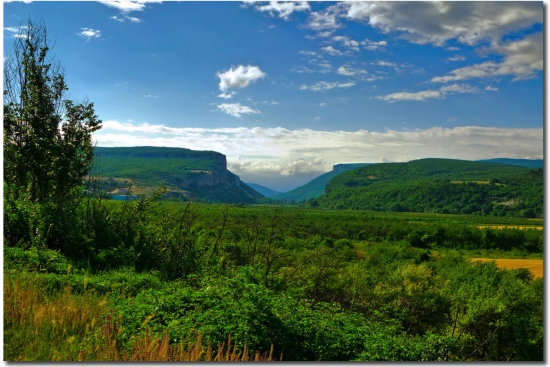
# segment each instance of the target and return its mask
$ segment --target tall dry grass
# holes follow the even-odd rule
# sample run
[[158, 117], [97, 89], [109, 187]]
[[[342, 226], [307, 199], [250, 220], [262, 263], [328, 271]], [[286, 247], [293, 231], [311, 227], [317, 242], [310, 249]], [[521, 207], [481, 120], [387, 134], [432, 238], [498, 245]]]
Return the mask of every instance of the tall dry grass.
[[239, 352], [229, 336], [227, 344], [223, 343], [214, 349], [210, 344], [205, 348], [200, 334], [195, 341], [182, 339], [180, 343], [170, 344], [167, 331], [162, 337], [152, 336], [147, 329], [144, 335], [136, 336], [132, 352], [124, 351], [119, 338], [123, 329], [122, 320], [109, 308], [107, 298], [88, 291], [83, 294], [73, 294], [68, 286], [61, 292], [49, 295], [44, 293], [39, 278], [35, 274], [26, 272], [14, 274], [4, 273], [4, 360], [9, 361], [199, 361], [273, 361], [273, 344], [269, 353], [252, 352], [246, 347]]

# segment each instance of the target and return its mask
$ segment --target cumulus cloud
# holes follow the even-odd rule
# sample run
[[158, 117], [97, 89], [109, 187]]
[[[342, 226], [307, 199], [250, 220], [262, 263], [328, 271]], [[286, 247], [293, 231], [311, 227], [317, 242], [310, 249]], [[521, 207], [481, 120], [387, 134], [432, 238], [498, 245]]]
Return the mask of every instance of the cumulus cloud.
[[259, 67], [255, 66], [246, 66], [240, 65], [235, 68], [230, 68], [228, 71], [216, 73], [216, 76], [220, 78], [219, 88], [223, 93], [228, 89], [238, 87], [242, 88], [248, 86], [252, 82], [263, 78], [268, 75], [262, 71]]
[[367, 71], [360, 69], [354, 68], [347, 66], [345, 66], [343, 65], [336, 70], [336, 73], [341, 74], [339, 75], [354, 76], [363, 74], [367, 74]]
[[372, 51], [376, 51], [381, 50], [379, 51], [384, 51], [386, 46], [387, 46], [387, 42], [385, 41], [379, 41], [377, 42], [367, 39], [364, 40], [359, 43], [363, 46], [364, 49]]
[[392, 62], [390, 62], [382, 60], [378, 60], [377, 62], [371, 62], [372, 65], [374, 65], [388, 67], [396, 67], [397, 65], [396, 63]]
[[218, 109], [232, 116], [239, 118], [244, 114], [260, 114], [262, 113], [258, 110], [254, 110], [247, 106], [244, 106], [239, 103], [232, 104], [224, 103], [217, 106]]
[[331, 46], [327, 46], [320, 49], [327, 53], [333, 56], [340, 56], [344, 54], [344, 53], [339, 50], [334, 48]]
[[414, 43], [422, 44], [431, 43], [438, 46], [443, 46], [448, 40], [455, 39], [462, 44], [475, 45], [483, 41], [496, 42], [500, 41], [505, 34], [529, 27], [536, 23], [543, 23], [543, 5], [539, 2], [397, 2], [374, 1], [376, 2], [348, 2], [345, 16], [349, 19], [363, 22], [386, 33], [396, 33], [402, 38]]
[[502, 62], [488, 61], [453, 70], [448, 75], [432, 78], [431, 82], [442, 83], [464, 80], [475, 78], [484, 78], [508, 76], [514, 76], [513, 81], [524, 79], [528, 79], [536, 77], [538, 72], [543, 70], [543, 51], [544, 45], [542, 32], [528, 36], [521, 40], [507, 42], [501, 45], [493, 45], [490, 50], [484, 50], [487, 52], [494, 51], [504, 55], [504, 59]]
[[226, 99], [230, 99], [231, 98], [238, 93], [234, 91], [229, 92], [231, 93], [222, 93], [218, 95], [218, 97]]
[[277, 16], [285, 20], [289, 20], [292, 13], [299, 11], [307, 11], [311, 10], [311, 9], [308, 3], [304, 1], [299, 2], [289, 1], [271, 1], [267, 4], [263, 5], [259, 4], [259, 2], [251, 1], [245, 1], [245, 5], [252, 4], [256, 4], [255, 9], [261, 12], [268, 12], [270, 16]]
[[319, 33], [319, 36], [323, 37], [327, 37], [331, 35], [334, 31], [342, 26], [337, 19], [340, 17], [342, 11], [341, 4], [340, 4], [330, 6], [322, 11], [316, 12], [311, 12], [307, 23], [306, 28], [320, 32], [324, 31], [324, 34]]
[[300, 90], [322, 91], [337, 88], [347, 88], [355, 85], [355, 82], [351, 81], [351, 82], [342, 83], [338, 82], [334, 82], [330, 83], [325, 81], [321, 81], [310, 86], [304, 85], [300, 85]]
[[91, 28], [81, 28], [82, 32], [78, 33], [78, 35], [84, 38], [87, 38], [88, 40], [92, 38], [98, 38], [102, 35], [101, 34], [100, 30], [96, 30]]
[[488, 85], [485, 89], [485, 90], [490, 91], [497, 91], [499, 90], [498, 87], [493, 87], [490, 85]]
[[342, 45], [355, 51], [360, 51], [359, 46], [359, 42], [356, 41], [349, 38], [345, 36], [335, 36], [331, 38], [333, 41], [340, 42]]
[[97, 0], [103, 4], [117, 9], [124, 13], [135, 11], [142, 11], [145, 7], [147, 3], [161, 3], [161, 0]]
[[197, 150], [214, 150], [227, 155], [229, 168], [246, 182], [255, 182], [251, 178], [263, 178], [265, 183], [281, 181], [285, 177], [300, 175], [304, 181], [295, 185], [304, 184], [313, 178], [311, 174], [326, 172], [335, 164], [347, 162], [379, 162], [382, 156], [385, 160], [397, 162], [428, 157], [450, 158], [474, 160], [501, 157], [543, 159], [543, 128], [509, 128], [466, 126], [448, 128], [434, 127], [427, 129], [408, 131], [387, 130], [382, 133], [364, 130], [352, 131], [326, 131], [306, 129], [292, 130], [280, 127], [274, 128], [246, 127], [209, 129], [203, 128], [179, 128], [160, 125], [124, 123], [107, 119], [103, 124], [103, 129], [93, 134], [99, 146], [158, 146], [181, 147]]

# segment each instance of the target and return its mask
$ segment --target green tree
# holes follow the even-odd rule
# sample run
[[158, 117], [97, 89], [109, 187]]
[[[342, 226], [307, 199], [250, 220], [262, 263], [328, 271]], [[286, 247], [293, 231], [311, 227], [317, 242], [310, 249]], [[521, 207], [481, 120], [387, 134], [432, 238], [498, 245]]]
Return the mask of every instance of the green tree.
[[[27, 26], [23, 26], [5, 62], [4, 71], [4, 188], [5, 192], [4, 203], [9, 208], [19, 208], [23, 205], [46, 204], [48, 215], [62, 220], [68, 215], [72, 215], [78, 204], [78, 193], [81, 189], [83, 180], [89, 171], [93, 156], [92, 133], [101, 128], [101, 121], [94, 112], [93, 103], [85, 102], [77, 103], [65, 98], [68, 90], [60, 64], [49, 56], [51, 45], [44, 22], [28, 20]], [[11, 244], [18, 239], [12, 218], [18, 217], [12, 212], [6, 228], [6, 211], [4, 228], [6, 236]], [[49, 232], [52, 226], [47, 224]]]

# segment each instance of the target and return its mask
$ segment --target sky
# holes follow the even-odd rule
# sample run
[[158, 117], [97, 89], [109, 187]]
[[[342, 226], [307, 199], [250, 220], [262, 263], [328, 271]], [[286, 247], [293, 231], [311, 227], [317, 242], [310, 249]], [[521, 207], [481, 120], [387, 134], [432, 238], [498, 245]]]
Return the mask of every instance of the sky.
[[474, 160], [500, 157], [543, 159], [543, 12], [543, 2], [171, 2], [139, 1], [7, 2], [3, 3], [3, 58], [10, 57], [11, 47], [26, 20], [43, 20], [55, 45], [51, 52], [63, 66], [71, 100], [90, 100], [104, 125], [93, 137], [98, 146], [165, 146], [217, 151], [227, 155], [228, 168], [245, 182], [257, 183], [279, 191], [289, 191], [332, 169], [333, 164], [354, 163], [400, 162], [430, 157]]

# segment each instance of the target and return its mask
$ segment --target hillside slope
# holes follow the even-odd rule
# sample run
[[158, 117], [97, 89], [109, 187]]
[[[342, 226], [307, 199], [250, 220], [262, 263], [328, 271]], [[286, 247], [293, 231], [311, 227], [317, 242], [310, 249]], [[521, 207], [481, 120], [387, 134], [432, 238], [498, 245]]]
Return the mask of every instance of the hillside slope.
[[499, 163], [504, 164], [515, 165], [529, 168], [533, 169], [538, 168], [544, 168], [544, 161], [541, 159], [521, 159], [499, 158], [494, 158], [492, 159], [479, 160], [480, 162]]
[[352, 164], [338, 164], [333, 166], [333, 170], [326, 173], [314, 179], [306, 184], [288, 192], [270, 197], [273, 200], [285, 202], [299, 202], [304, 201], [321, 196], [323, 194], [326, 184], [334, 177], [339, 174], [349, 170], [371, 164], [372, 163], [354, 163]]
[[115, 188], [124, 190], [133, 181], [133, 193], [149, 193], [163, 185], [167, 187], [169, 191], [164, 196], [168, 198], [192, 199], [200, 201], [238, 203], [255, 203], [266, 199], [263, 196], [240, 181], [239, 177], [228, 171], [225, 155], [212, 151], [196, 151], [180, 148], [152, 147], [133, 147], [125, 148], [119, 147], [113, 148], [95, 147], [94, 172], [107, 179], [109, 189]]
[[321, 206], [329, 208], [392, 211], [430, 212], [451, 213], [527, 216], [543, 216], [543, 169], [531, 170], [524, 167], [493, 163], [443, 159], [422, 159], [403, 163], [384, 163], [362, 167], [342, 173], [329, 181], [320, 202]]
[[266, 197], [269, 197], [281, 194], [282, 193], [261, 185], [253, 183], [244, 183], [259, 193]]

